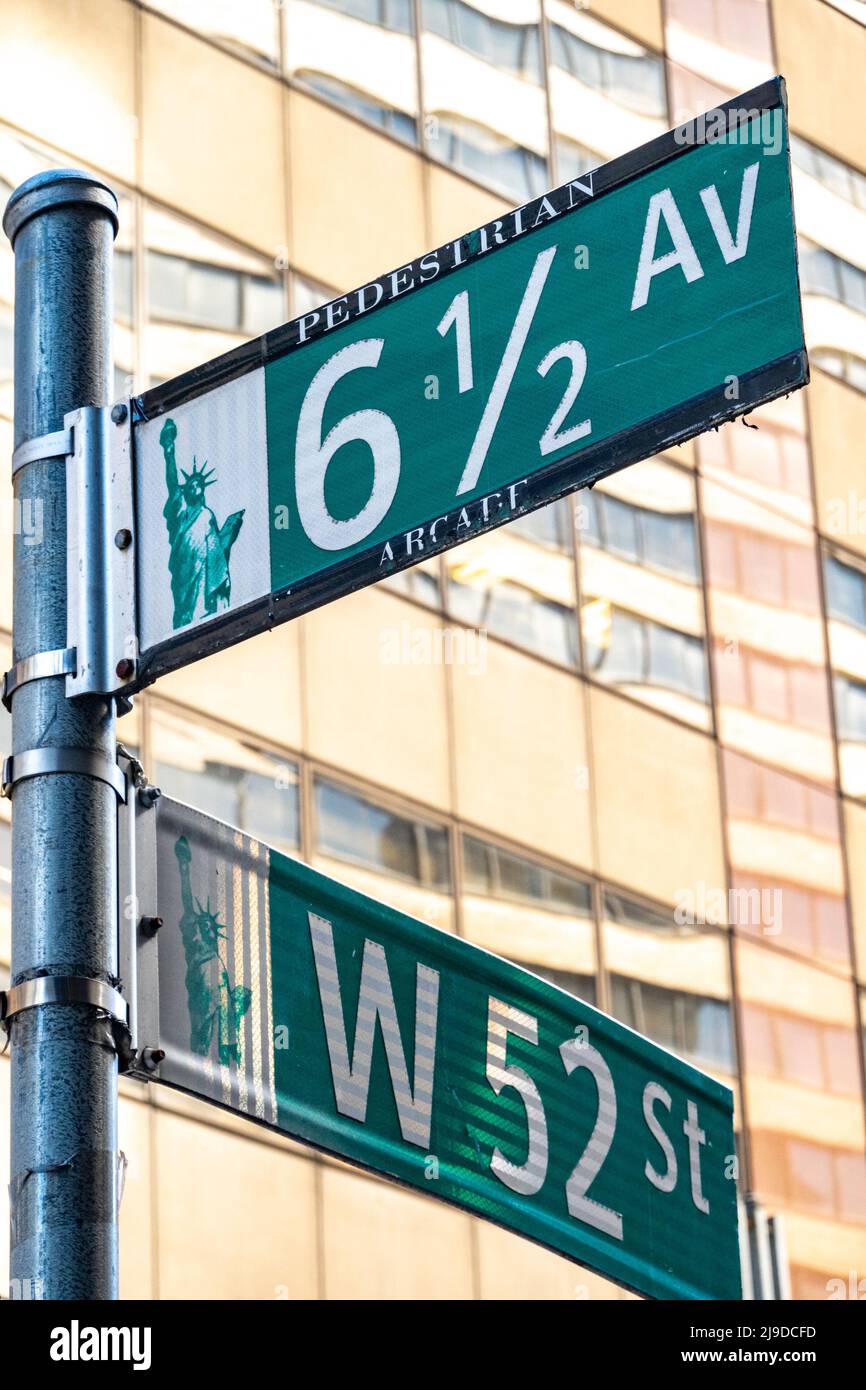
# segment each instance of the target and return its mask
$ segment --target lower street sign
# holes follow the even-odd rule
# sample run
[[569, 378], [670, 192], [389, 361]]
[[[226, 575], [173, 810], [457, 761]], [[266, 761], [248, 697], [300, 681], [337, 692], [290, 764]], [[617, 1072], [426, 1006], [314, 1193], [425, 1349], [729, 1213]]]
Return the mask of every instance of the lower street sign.
[[[806, 383], [808, 372], [801, 320], [783, 80], [779, 78], [289, 323], [115, 409], [113, 440], [124, 440], [114, 471], [128, 477], [132, 458], [134, 516], [120, 528], [135, 566], [137, 611], [108, 667], [129, 692], [172, 669], [407, 567]], [[72, 631], [68, 645], [81, 649], [85, 633]]]
[[457, 937], [407, 917], [186, 806], [164, 797], [136, 810], [134, 914], [139, 921], [139, 949], [124, 968], [139, 980], [132, 1000], [138, 1071], [513, 1230], [651, 1298], [740, 1298], [732, 1095], [728, 1088], [575, 997]]

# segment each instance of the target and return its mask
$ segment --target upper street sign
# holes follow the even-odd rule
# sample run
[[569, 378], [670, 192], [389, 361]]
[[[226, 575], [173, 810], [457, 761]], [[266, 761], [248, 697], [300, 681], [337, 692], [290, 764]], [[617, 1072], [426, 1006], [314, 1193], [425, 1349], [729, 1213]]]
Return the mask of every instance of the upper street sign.
[[135, 690], [164, 672], [383, 577], [805, 383], [808, 375], [800, 310], [783, 79], [779, 78], [354, 291], [133, 400], [126, 424], [133, 460], [137, 612], [118, 674], [122, 689]]
[[132, 796], [120, 813], [134, 818], [135, 878], [129, 885], [139, 945], [120, 965], [129, 989], [136, 1070], [510, 1228], [652, 1298], [740, 1298], [732, 1091], [579, 999], [457, 937], [414, 920], [190, 808], [163, 797], [154, 803]]

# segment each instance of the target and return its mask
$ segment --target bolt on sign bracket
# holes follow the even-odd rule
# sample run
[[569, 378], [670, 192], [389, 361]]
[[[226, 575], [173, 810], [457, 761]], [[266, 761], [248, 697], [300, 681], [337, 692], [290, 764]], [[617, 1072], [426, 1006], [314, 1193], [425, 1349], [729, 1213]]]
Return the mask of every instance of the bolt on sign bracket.
[[76, 670], [66, 676], [67, 697], [120, 692], [137, 670], [132, 472], [132, 441], [129, 411], [90, 406], [66, 414], [64, 421], [73, 446], [67, 462], [67, 647], [77, 649]]
[[127, 795], [124, 803], [118, 803], [118, 969], [129, 1009], [128, 1026], [130, 1047], [125, 1072], [142, 1080], [150, 1079], [155, 1069], [151, 1057], [159, 1042], [159, 997], [157, 967], [157, 940], [151, 924], [158, 914], [156, 895], [156, 819], [154, 808], [158, 799], [158, 789], [150, 786], [141, 763], [122, 745], [118, 750], [120, 766], [126, 781]]

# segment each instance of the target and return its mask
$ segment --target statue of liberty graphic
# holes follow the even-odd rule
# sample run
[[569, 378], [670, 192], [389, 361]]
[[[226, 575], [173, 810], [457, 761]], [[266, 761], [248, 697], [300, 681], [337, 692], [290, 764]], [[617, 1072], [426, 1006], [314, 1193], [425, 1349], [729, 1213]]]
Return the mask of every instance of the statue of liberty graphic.
[[220, 1064], [240, 1063], [241, 1057], [238, 1028], [251, 1003], [251, 990], [243, 986], [231, 986], [226, 961], [220, 950], [220, 941], [226, 938], [227, 929], [210, 910], [210, 900], [205, 907], [192, 895], [190, 867], [192, 856], [187, 836], [180, 836], [175, 844], [175, 853], [179, 866], [183, 912], [179, 925], [186, 959], [186, 985], [190, 1018], [190, 1047], [199, 1056], [209, 1056], [215, 1036]]
[[183, 481], [179, 480], [175, 455], [176, 423], [169, 417], [161, 428], [160, 443], [165, 457], [167, 498], [163, 511], [167, 526], [170, 546], [169, 565], [174, 606], [173, 627], [177, 629], [229, 607], [231, 593], [230, 560], [231, 551], [242, 525], [244, 510], [232, 513], [220, 528], [213, 512], [205, 503], [205, 489], [216, 479], [213, 470], [208, 470], [206, 462], [199, 468], [194, 455], [191, 473], [181, 469]]

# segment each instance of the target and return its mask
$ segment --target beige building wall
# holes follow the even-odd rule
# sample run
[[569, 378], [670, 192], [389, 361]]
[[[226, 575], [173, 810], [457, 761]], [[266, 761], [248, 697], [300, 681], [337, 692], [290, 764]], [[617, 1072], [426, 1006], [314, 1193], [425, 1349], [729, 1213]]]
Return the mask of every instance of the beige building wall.
[[[866, 1265], [862, 996], [866, 985], [866, 608], [866, 494], [866, 305], [856, 301], [866, 199], [866, 145], [860, 112], [866, 28], [820, 0], [744, 0], [737, 32], [726, 27], [725, 6], [689, 6], [685, 0], [543, 0], [550, 28], [535, 69], [494, 71], [483, 55], [449, 49], [442, 35], [425, 35], [420, 69], [414, 39], [341, 14], [338, 0], [257, 1], [211, 11], [176, 0], [6, 0], [0, 8], [0, 178], [10, 187], [50, 164], [83, 164], [111, 179], [121, 195], [115, 342], [117, 395], [160, 381], [486, 221], [552, 183], [669, 125], [683, 105], [699, 110], [777, 70], [786, 74], [803, 224], [832, 241], [833, 266], [801, 256], [814, 376], [804, 399], [756, 413], [758, 431], [735, 424], [560, 506], [485, 549], [474, 545], [162, 680], [119, 725], [156, 781], [226, 818], [244, 814], [225, 787], [274, 788], [248, 829], [424, 919], [548, 973], [728, 1082], [736, 1091], [743, 1185], [787, 1220], [795, 1295], [822, 1294], [828, 1280]], [[426, 1197], [408, 1193], [166, 1090], [122, 1082], [121, 1143], [129, 1163], [121, 1213], [123, 1295], [166, 1298], [626, 1298], [623, 1292], [563, 1259]], [[368, 849], [347, 858], [330, 835], [319, 795], [335, 785], [358, 826], [381, 813], [439, 852], [395, 863]], [[479, 637], [463, 661], [394, 662], [387, 655], [396, 633], [427, 640], [450, 628]], [[576, 40], [628, 59], [634, 90], [586, 87], [568, 66]], [[479, 134], [475, 117], [423, 106], [447, 86], [450, 61], [471, 75], [466, 101], [487, 106], [491, 126]], [[9, 963], [8, 802], [0, 802], [0, 971]], [[11, 546], [0, 549], [0, 646], [9, 665]], [[11, 363], [0, 356], [0, 443], [10, 452]], [[0, 330], [11, 328], [11, 255], [0, 249]], [[754, 921], [734, 894], [759, 889], [780, 908]], [[359, 59], [365, 34], [377, 52], [398, 55], [374, 70]], [[215, 311], [229, 276], [238, 291], [236, 312]], [[347, 41], [312, 53], [318, 23], [324, 30]], [[8, 1058], [0, 1058], [0, 1106], [8, 1111]], [[8, 1182], [8, 1134], [3, 1123], [0, 1194]], [[697, 920], [675, 924], [673, 910], [692, 902]], [[542, 7], [520, 4], [531, 30]], [[509, 24], [506, 5], [478, 5]], [[0, 1214], [0, 1264], [8, 1225]]]

